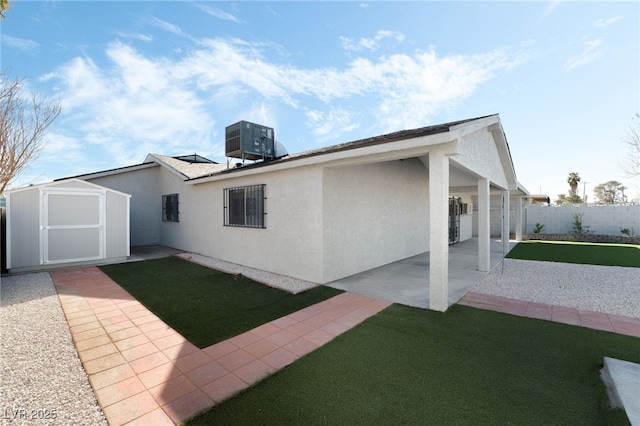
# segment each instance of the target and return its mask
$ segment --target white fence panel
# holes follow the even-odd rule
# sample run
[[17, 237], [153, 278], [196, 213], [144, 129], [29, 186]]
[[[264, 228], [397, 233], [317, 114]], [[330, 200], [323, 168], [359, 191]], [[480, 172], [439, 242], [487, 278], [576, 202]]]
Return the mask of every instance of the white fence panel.
[[569, 234], [573, 233], [574, 214], [582, 215], [581, 219], [583, 227], [587, 227], [588, 233], [617, 236], [623, 235], [620, 230], [625, 228], [633, 231], [635, 235], [640, 235], [640, 205], [582, 206], [547, 206], [535, 204], [529, 204], [525, 206], [524, 217], [524, 233], [533, 233], [536, 223], [544, 224], [544, 233], [553, 234]]

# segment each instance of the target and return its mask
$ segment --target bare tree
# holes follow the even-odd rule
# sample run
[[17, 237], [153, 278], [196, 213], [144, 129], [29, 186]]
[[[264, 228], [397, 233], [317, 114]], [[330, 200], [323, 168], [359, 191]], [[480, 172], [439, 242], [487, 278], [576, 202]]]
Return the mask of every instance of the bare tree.
[[0, 18], [4, 19], [5, 17], [5, 12], [9, 9], [10, 3], [10, 1], [8, 0], [0, 0]]
[[597, 185], [593, 190], [594, 194], [600, 203], [608, 204], [621, 203], [626, 202], [626, 198], [624, 194], [625, 187], [618, 181], [613, 180]]
[[622, 141], [627, 145], [629, 151], [627, 156], [621, 165], [622, 169], [628, 177], [640, 176], [640, 114], [636, 113], [635, 120], [635, 126], [630, 126], [627, 136]]
[[0, 195], [27, 164], [36, 159], [44, 144], [43, 137], [49, 127], [61, 112], [61, 104], [54, 102], [50, 102], [46, 99], [35, 94], [27, 97], [23, 95], [24, 85], [22, 79], [7, 79], [5, 74], [0, 74]]

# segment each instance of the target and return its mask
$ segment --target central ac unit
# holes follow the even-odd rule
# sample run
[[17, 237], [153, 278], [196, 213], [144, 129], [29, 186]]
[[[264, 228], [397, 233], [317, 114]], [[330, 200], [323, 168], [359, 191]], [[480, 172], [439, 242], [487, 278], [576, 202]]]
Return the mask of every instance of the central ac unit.
[[227, 157], [238, 158], [244, 160], [276, 159], [275, 146], [275, 136], [273, 128], [268, 127], [245, 121], [241, 121], [225, 128], [225, 152]]

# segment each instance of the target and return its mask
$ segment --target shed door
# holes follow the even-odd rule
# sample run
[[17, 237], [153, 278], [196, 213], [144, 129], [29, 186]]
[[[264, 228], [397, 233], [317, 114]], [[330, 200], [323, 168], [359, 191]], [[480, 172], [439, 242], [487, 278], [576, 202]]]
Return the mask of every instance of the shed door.
[[57, 263], [92, 260], [105, 259], [105, 193], [101, 191], [45, 191], [43, 195], [42, 212], [42, 236], [41, 257], [42, 263]]

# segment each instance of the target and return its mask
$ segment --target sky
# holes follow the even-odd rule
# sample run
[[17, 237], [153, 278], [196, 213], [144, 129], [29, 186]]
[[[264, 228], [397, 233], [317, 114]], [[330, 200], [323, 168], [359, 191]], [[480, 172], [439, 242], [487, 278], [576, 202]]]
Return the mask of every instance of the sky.
[[626, 186], [627, 197], [640, 199], [640, 177], [626, 178], [620, 165], [631, 152], [622, 141], [640, 110], [640, 2], [511, 1], [487, 2], [418, 2], [354, 1], [336, 2], [100, 1], [39, 1], [15, 0], [0, 25], [2, 77], [23, 78], [27, 93], [36, 93], [62, 105], [62, 112], [47, 134], [41, 155], [10, 186], [18, 187], [91, 172], [142, 163], [148, 153], [176, 156], [195, 153], [224, 163], [224, 129], [241, 119], [275, 128], [276, 139], [293, 153], [398, 131], [499, 113], [509, 145], [518, 181], [532, 194], [547, 194], [553, 199], [568, 192], [567, 175], [575, 171], [582, 178], [577, 192], [593, 201], [592, 187], [614, 179]]

